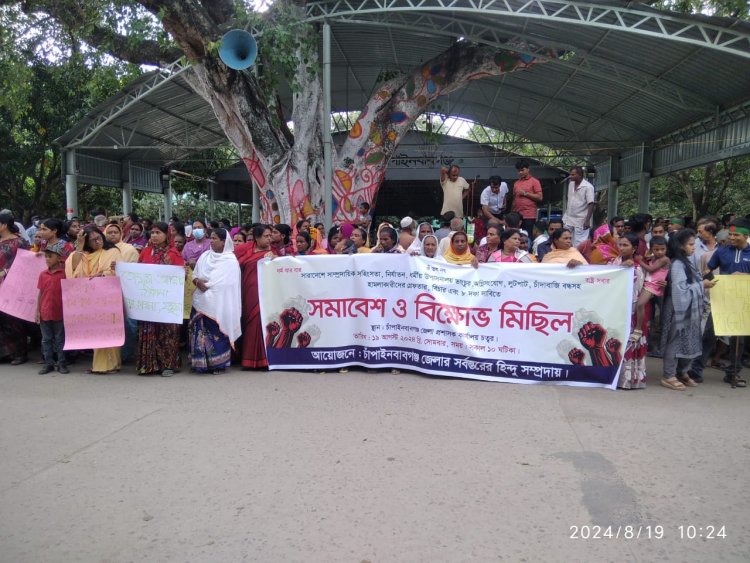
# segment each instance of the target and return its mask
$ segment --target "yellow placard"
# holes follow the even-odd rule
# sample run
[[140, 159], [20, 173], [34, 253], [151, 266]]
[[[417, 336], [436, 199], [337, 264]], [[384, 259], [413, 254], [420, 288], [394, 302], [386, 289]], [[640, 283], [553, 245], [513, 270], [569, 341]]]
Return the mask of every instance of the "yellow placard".
[[750, 275], [744, 274], [722, 275], [716, 276], [717, 284], [710, 290], [711, 308], [715, 333], [718, 336], [739, 336], [750, 335]]
[[192, 305], [192, 300], [193, 294], [195, 290], [195, 286], [192, 282], [192, 276], [193, 272], [192, 268], [188, 267], [186, 269], [186, 280], [185, 285], [184, 296], [183, 319], [189, 319], [191, 311]]

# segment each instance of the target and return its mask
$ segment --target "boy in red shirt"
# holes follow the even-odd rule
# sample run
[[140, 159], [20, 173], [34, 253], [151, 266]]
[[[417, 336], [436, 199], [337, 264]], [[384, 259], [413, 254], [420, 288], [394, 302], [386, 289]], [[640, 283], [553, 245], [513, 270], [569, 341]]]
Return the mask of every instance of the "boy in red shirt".
[[63, 350], [65, 337], [63, 321], [61, 279], [65, 279], [62, 258], [64, 248], [60, 242], [45, 249], [45, 258], [48, 269], [40, 273], [38, 284], [39, 293], [37, 305], [37, 321], [40, 325], [42, 336], [42, 348], [45, 365], [39, 371], [40, 375], [51, 373], [57, 366], [57, 371], [62, 374], [69, 374]]

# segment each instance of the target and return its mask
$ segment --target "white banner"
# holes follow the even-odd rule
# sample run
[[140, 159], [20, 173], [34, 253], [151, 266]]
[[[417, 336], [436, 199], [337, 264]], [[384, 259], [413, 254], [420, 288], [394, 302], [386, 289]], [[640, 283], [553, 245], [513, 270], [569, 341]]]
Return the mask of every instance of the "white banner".
[[180, 266], [116, 262], [116, 273], [120, 279], [127, 316], [132, 319], [164, 323], [182, 324], [185, 277], [185, 268]]
[[520, 383], [545, 382], [574, 385], [615, 387], [629, 331], [633, 275], [630, 267], [586, 266], [571, 269], [558, 265], [534, 264], [483, 264], [477, 269], [401, 255], [358, 255], [278, 258], [259, 265], [262, 325], [271, 369], [317, 369], [353, 365], [412, 369], [431, 374]]

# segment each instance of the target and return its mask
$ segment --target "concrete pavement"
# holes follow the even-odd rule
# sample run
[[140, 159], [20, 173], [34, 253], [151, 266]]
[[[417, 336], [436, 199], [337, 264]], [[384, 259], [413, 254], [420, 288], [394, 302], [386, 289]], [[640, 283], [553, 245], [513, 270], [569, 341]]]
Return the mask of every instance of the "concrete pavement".
[[[217, 377], [182, 373], [170, 378], [146, 378], [126, 372], [108, 376], [85, 375], [78, 364], [70, 375], [37, 376], [38, 364], [0, 365], [0, 558], [3, 562], [250, 561], [360, 562], [403, 561], [747, 561], [750, 557], [747, 472], [750, 450], [748, 433], [750, 389], [730, 390], [717, 370], [707, 370], [707, 382], [692, 391], [676, 392], [658, 387], [659, 362], [650, 360], [650, 388], [631, 392], [551, 386], [499, 384], [405, 374], [254, 372], [235, 371]], [[712, 525], [715, 539], [704, 538]]]

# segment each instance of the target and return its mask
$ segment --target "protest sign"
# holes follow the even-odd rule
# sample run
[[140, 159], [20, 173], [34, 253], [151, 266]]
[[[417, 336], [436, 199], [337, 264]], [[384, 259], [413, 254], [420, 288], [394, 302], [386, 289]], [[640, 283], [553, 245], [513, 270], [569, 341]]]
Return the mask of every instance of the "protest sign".
[[716, 285], [710, 290], [711, 308], [714, 326], [714, 331], [717, 336], [739, 336], [750, 335], [750, 275], [720, 275], [715, 277]]
[[123, 346], [125, 338], [122, 293], [119, 279], [113, 275], [100, 277], [65, 279], [61, 281], [63, 306], [63, 315], [65, 334], [65, 350], [94, 349]]
[[182, 324], [185, 280], [185, 268], [180, 266], [128, 263], [118, 262], [116, 266], [116, 272], [121, 281], [124, 301], [128, 317], [132, 319], [164, 323]]
[[535, 264], [482, 264], [478, 269], [451, 265], [429, 259], [397, 255], [358, 255], [305, 258], [279, 258], [259, 264], [261, 319], [271, 369], [317, 369], [357, 364], [369, 367], [406, 368], [437, 375], [522, 383], [543, 382], [573, 385], [615, 387], [630, 328], [632, 268], [589, 266], [572, 269], [557, 265]]
[[36, 313], [38, 292], [37, 285], [40, 273], [47, 268], [43, 253], [38, 255], [27, 250], [18, 249], [12, 265], [0, 287], [0, 310], [8, 315], [32, 322], [36, 321]]

